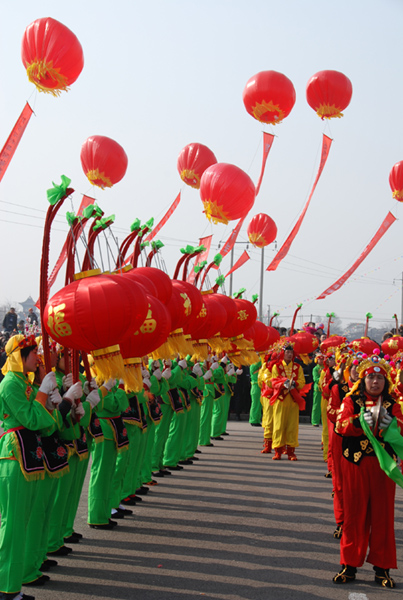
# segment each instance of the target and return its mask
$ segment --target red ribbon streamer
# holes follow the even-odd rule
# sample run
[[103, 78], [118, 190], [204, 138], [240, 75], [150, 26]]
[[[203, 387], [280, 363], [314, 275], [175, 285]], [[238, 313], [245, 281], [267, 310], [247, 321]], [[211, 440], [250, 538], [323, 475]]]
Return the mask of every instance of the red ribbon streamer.
[[13, 157], [32, 114], [33, 110], [27, 102], [0, 153], [0, 181], [1, 181]]
[[205, 246], [206, 250], [200, 253], [197, 257], [193, 268], [187, 279], [189, 283], [193, 284], [195, 280], [195, 274], [194, 267], [202, 262], [207, 259], [211, 247], [212, 239], [213, 235], [211, 235], [199, 239], [199, 246]]
[[268, 156], [274, 140], [274, 135], [264, 132], [263, 133], [263, 158], [260, 176], [258, 182], [256, 186], [256, 196], [258, 195], [264, 174], [266, 164]]
[[241, 256], [232, 268], [226, 275], [225, 277], [227, 277], [232, 273], [239, 268], [246, 262], [250, 259], [250, 257], [247, 252], [246, 249]]
[[179, 192], [179, 193], [175, 200], [164, 216], [158, 224], [146, 238], [146, 241], [151, 241], [157, 234], [162, 228], [176, 209], [180, 201], [181, 197], [181, 192]]
[[309, 196], [304, 208], [297, 222], [289, 235], [266, 270], [268, 271], [272, 271], [276, 270], [279, 264], [288, 253], [292, 243], [297, 234], [298, 233], [306, 213], [320, 177], [327, 160], [332, 142], [332, 139], [323, 134], [322, 151], [320, 164], [316, 178]]
[[348, 271], [331, 286], [324, 291], [321, 295], [317, 297], [317, 300], [326, 298], [329, 295], [341, 288], [344, 284], [368, 255], [394, 222], [396, 219], [393, 214], [389, 212], [374, 236], [359, 257]]

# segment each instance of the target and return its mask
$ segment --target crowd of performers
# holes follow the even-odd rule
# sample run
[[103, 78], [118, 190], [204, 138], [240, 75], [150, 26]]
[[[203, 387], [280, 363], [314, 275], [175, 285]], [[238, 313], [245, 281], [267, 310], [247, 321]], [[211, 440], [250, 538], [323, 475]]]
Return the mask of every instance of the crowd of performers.
[[78, 543], [83, 535], [74, 531], [74, 523], [84, 481], [91, 456], [88, 498], [88, 525], [94, 529], [112, 529], [118, 525], [118, 520], [133, 512], [129, 507], [141, 501], [141, 496], [161, 477], [165, 477], [198, 459], [198, 446], [213, 446], [212, 440], [222, 440], [225, 434], [232, 388], [242, 371], [231, 363], [226, 354], [208, 356], [207, 362], [192, 362], [189, 357], [175, 360], [149, 360], [143, 356], [142, 367], [143, 389], [137, 393], [128, 392], [122, 380], [99, 381], [95, 363], [91, 361], [92, 381], [83, 378], [74, 384], [71, 373], [65, 373], [65, 354], [56, 343], [51, 346], [52, 372], [45, 374], [41, 352], [41, 338], [14, 334], [5, 345], [7, 359], [2, 369], [4, 377], [0, 385], [0, 414], [4, 432], [0, 439], [0, 597], [30, 600], [34, 597], [21, 592], [22, 586], [44, 585], [50, 578], [44, 573], [57, 566], [55, 558], [69, 554], [72, 550], [70, 544]]
[[[333, 488], [332, 496], [336, 528], [332, 536], [340, 541], [340, 570], [333, 578], [333, 583], [342, 584], [355, 581], [357, 569], [366, 561], [373, 565], [376, 583], [386, 588], [396, 587], [388, 570], [397, 568], [394, 524], [395, 480], [403, 481], [398, 465], [398, 457], [403, 457], [403, 370], [400, 366], [403, 356], [396, 355], [395, 361], [383, 355], [377, 347], [368, 355], [354, 350], [346, 341], [328, 349], [326, 353], [318, 352], [315, 357], [312, 422], [315, 427], [322, 421], [323, 457], [328, 467], [327, 477], [332, 478]], [[251, 367], [252, 399], [250, 424], [258, 424], [261, 413], [264, 435], [263, 454], [271, 454], [274, 449], [273, 460], [280, 460], [285, 453], [291, 461], [298, 460], [294, 450], [298, 445], [299, 410], [304, 409], [303, 396], [307, 389], [302, 368], [295, 358], [292, 345], [286, 343], [282, 348], [280, 343], [260, 361]]]

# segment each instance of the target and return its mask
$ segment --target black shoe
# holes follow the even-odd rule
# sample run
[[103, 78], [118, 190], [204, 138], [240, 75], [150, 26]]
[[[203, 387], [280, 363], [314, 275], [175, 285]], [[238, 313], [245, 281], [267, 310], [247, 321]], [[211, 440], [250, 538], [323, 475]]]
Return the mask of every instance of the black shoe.
[[41, 572], [45, 572], [58, 565], [57, 561], [50, 559], [46, 559], [42, 564], [39, 569]]
[[124, 519], [125, 515], [124, 512], [118, 509], [116, 512], [112, 513], [111, 516], [115, 519]]
[[337, 584], [342, 584], [349, 583], [355, 580], [355, 577], [357, 570], [356, 568], [348, 565], [342, 565], [342, 568], [340, 572], [336, 574], [333, 578], [333, 582]]
[[164, 468], [159, 471], [160, 474], [161, 472], [162, 476], [169, 476], [173, 474], [168, 470]]
[[77, 532], [73, 531], [72, 536], [76, 537], [78, 539], [82, 539], [83, 537], [83, 535]]
[[220, 435], [222, 436], [227, 436], [231, 435], [227, 432], [225, 432]]
[[182, 465], [188, 465], [193, 464], [193, 460], [189, 459], [185, 459], [187, 460], [183, 460], [179, 461], [179, 464]]
[[[22, 595], [22, 600], [35, 600], [35, 597], [31, 595], [23, 594]], [[15, 595], [14, 598], [16, 597]]]
[[194, 456], [189, 460], [196, 461], [200, 460], [199, 459], [198, 457]]
[[174, 466], [165, 466], [164, 469], [172, 470], [176, 471], [174, 470], [182, 470], [183, 468], [182, 466], [178, 465]]
[[216, 440], [222, 441], [223, 439], [223, 437], [219, 436], [215, 436], [217, 437], [211, 437], [211, 439]]
[[160, 478], [164, 477], [164, 473], [161, 471], [157, 471], [159, 472], [153, 472], [152, 475], [153, 477]]
[[149, 490], [149, 488], [144, 486], [139, 487], [141, 488], [136, 489], [136, 494], [134, 495], [138, 495], [140, 496], [148, 494]]
[[31, 582], [27, 583], [23, 583], [24, 586], [41, 586], [43, 585], [50, 580], [50, 577], [47, 575], [41, 575], [40, 577], [36, 579]]
[[64, 538], [64, 542], [66, 543], [70, 543], [75, 544], [79, 543], [80, 540], [81, 539], [73, 535]]
[[205, 444], [203, 444], [203, 446], [208, 447], [214, 447], [214, 444], [210, 442], [211, 443]]
[[256, 427], [261, 427], [261, 424], [259, 423], [250, 423], [251, 426]]
[[388, 588], [395, 588], [396, 586], [395, 581], [390, 577], [389, 573], [389, 569], [385, 569], [378, 567], [374, 566], [373, 568], [375, 572], [375, 582], [383, 587]]
[[133, 513], [133, 511], [129, 509], [125, 508], [118, 507], [120, 508], [117, 509], [125, 515], [125, 516], [132, 515]]
[[111, 530], [112, 529], [118, 524], [116, 522], [116, 525], [109, 522], [107, 523], [103, 524], [89, 524], [89, 527], [93, 529]]
[[138, 494], [134, 494], [130, 496], [131, 499], [135, 501], [135, 503], [139, 503], [143, 501], [143, 498], [137, 495]]
[[195, 450], [195, 454], [200, 454], [203, 452], [201, 450], [197, 449]]
[[72, 548], [67, 547], [63, 545], [58, 550], [46, 553], [50, 556], [65, 556], [69, 554], [73, 551]]
[[118, 524], [118, 523], [110, 518], [108, 519], [109, 523], [112, 527], [116, 527]]
[[130, 497], [121, 500], [121, 504], [122, 504], [125, 506], [134, 506], [136, 505], [136, 501], [134, 498]]

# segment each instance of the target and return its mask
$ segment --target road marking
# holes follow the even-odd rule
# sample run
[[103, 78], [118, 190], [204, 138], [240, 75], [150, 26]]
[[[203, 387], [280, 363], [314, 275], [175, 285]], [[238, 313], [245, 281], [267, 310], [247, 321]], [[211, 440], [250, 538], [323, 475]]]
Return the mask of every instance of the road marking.
[[350, 593], [348, 597], [348, 600], [368, 600], [368, 598], [366, 594], [360, 593]]

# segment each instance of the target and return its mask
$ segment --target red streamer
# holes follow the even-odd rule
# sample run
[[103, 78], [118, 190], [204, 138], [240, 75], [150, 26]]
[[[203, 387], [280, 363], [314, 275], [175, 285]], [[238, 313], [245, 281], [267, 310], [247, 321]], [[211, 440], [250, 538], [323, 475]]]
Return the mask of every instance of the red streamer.
[[0, 181], [1, 181], [13, 157], [32, 114], [33, 110], [27, 102], [0, 153]]

